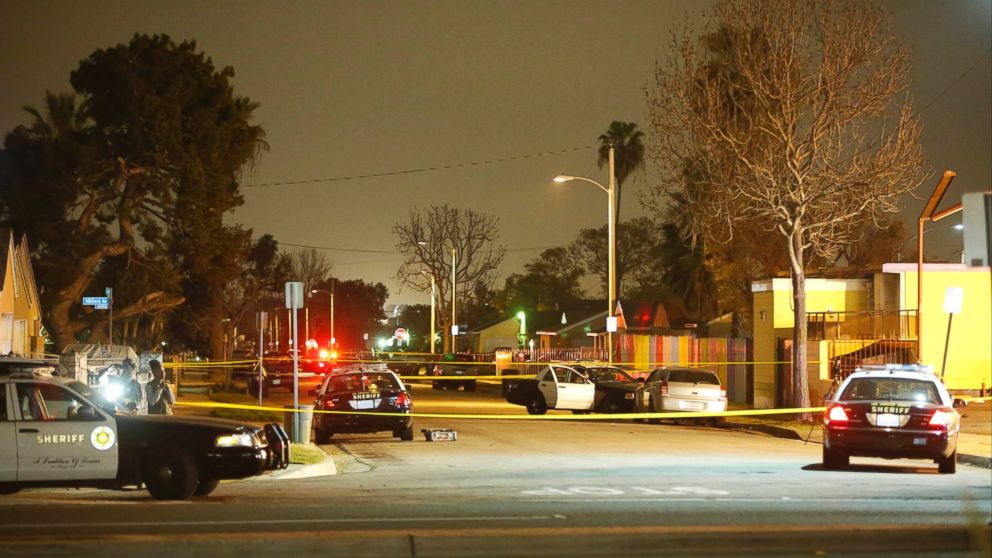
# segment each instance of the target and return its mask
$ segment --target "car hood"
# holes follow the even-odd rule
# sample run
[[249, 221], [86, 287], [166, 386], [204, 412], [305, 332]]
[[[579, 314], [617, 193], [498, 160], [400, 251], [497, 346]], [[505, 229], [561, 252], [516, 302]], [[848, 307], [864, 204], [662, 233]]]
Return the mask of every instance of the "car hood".
[[160, 427], [190, 427], [208, 429], [220, 431], [250, 430], [255, 431], [256, 427], [237, 421], [206, 417], [195, 417], [168, 415], [148, 415], [140, 416], [120, 415], [116, 417], [119, 424], [127, 424], [137, 426]]

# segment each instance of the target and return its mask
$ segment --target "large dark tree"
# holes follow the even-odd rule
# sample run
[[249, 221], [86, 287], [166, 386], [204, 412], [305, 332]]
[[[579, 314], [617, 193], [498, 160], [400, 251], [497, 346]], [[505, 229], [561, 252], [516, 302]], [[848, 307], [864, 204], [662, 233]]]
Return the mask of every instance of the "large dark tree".
[[536, 258], [525, 265], [525, 274], [512, 274], [506, 279], [500, 302], [505, 313], [512, 314], [521, 309], [536, 310], [559, 310], [581, 299], [582, 291], [579, 282], [586, 270], [577, 257], [566, 247], [557, 247], [545, 250]]
[[[316, 289], [330, 291], [332, 280], [335, 295], [334, 332], [337, 347], [347, 350], [357, 350], [365, 347], [364, 334], [369, 333], [370, 340], [381, 327], [381, 321], [386, 318], [384, 307], [389, 292], [383, 283], [367, 283], [361, 280], [328, 279], [315, 285]], [[322, 305], [312, 304], [310, 308], [311, 326], [311, 337], [315, 338], [321, 346], [326, 346], [330, 339], [330, 303]]]
[[[102, 286], [92, 281], [111, 258], [125, 257], [152, 266], [156, 257], [172, 254], [184, 279], [183, 292], [192, 301], [189, 319], [215, 354], [222, 351], [223, 332], [221, 327], [223, 287], [238, 274], [248, 232], [224, 226], [223, 216], [241, 203], [237, 178], [264, 146], [262, 129], [250, 123], [255, 104], [233, 92], [231, 68], [217, 69], [192, 41], [176, 44], [166, 36], [135, 35], [128, 44], [98, 50], [81, 62], [69, 79], [82, 103], [69, 96], [48, 96], [47, 116], [35, 110], [36, 123], [19, 127], [6, 136], [5, 145], [9, 162], [2, 192], [5, 219], [28, 235], [35, 244], [40, 282], [45, 286], [45, 307], [59, 347], [73, 341], [79, 333], [92, 326], [95, 319], [79, 305], [83, 294], [102, 294]], [[158, 312], [182, 303], [184, 298], [159, 289], [132, 300], [118, 299], [118, 313], [135, 315]]]

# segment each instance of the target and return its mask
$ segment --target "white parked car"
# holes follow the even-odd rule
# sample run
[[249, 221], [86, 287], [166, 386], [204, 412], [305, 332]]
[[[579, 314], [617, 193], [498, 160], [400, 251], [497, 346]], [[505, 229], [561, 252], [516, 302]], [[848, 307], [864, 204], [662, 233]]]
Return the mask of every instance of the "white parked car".
[[[698, 412], [722, 412], [727, 410], [727, 394], [716, 373], [703, 369], [679, 368], [659, 368], [651, 372], [637, 394], [636, 401], [637, 412], [670, 412], [675, 411]], [[715, 424], [721, 421], [717, 418], [707, 419]]]
[[506, 400], [510, 403], [526, 406], [529, 413], [536, 415], [545, 414], [548, 409], [565, 409], [578, 413], [591, 411], [595, 403], [596, 385], [573, 368], [556, 364], [552, 364], [540, 371], [534, 379], [515, 379], [507, 382]]

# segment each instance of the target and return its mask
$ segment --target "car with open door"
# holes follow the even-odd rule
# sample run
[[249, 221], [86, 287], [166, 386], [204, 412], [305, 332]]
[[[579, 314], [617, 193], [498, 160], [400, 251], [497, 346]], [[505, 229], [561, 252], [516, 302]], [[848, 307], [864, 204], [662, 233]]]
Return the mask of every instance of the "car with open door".
[[506, 399], [508, 403], [525, 406], [529, 414], [538, 415], [544, 414], [550, 409], [570, 410], [576, 413], [584, 413], [593, 410], [595, 402], [596, 385], [575, 369], [564, 365], [551, 364], [540, 371], [535, 378], [508, 380], [506, 387]]

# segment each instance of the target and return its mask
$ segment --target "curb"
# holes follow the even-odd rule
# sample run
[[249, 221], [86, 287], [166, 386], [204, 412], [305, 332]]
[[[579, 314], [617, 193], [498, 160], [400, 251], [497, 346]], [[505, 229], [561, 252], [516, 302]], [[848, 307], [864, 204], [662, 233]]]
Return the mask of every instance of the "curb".
[[[724, 428], [729, 430], [750, 431], [760, 432], [774, 437], [800, 441], [806, 440], [794, 430], [787, 428], [772, 425], [762, 424], [725, 423]], [[988, 469], [992, 469], [992, 457], [958, 453], [958, 462], [978, 467]], [[821, 441], [810, 439], [810, 443], [822, 444]]]
[[290, 464], [287, 469], [260, 476], [252, 477], [248, 480], [261, 481], [297, 480], [337, 475], [338, 471], [333, 458], [324, 451], [325, 457], [321, 462], [313, 464]]

